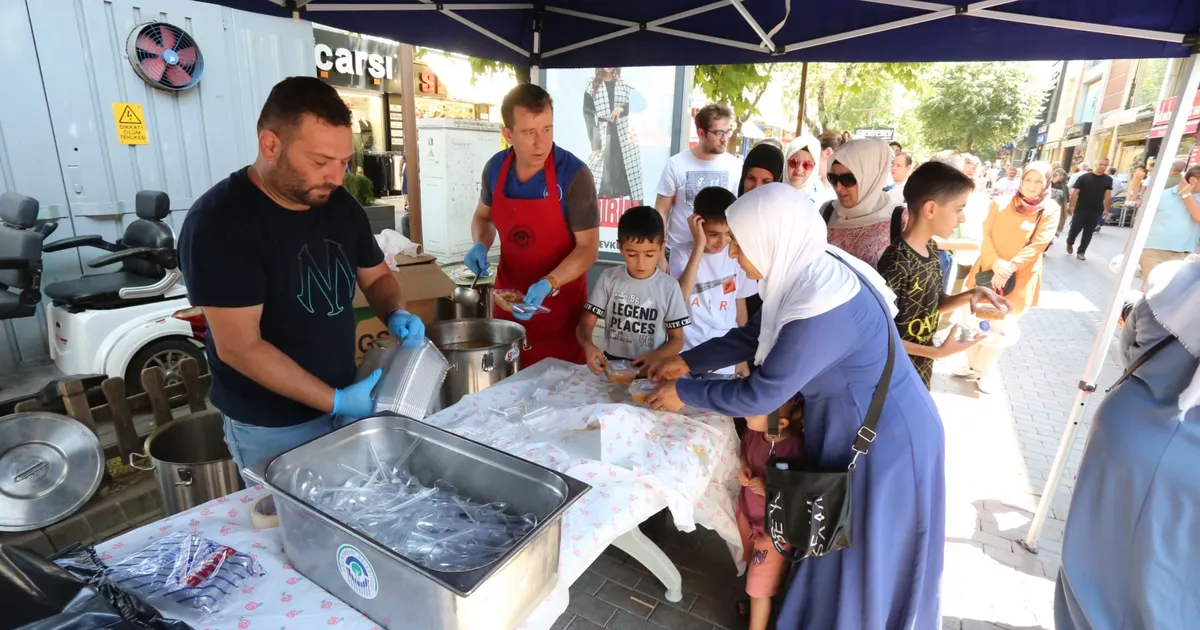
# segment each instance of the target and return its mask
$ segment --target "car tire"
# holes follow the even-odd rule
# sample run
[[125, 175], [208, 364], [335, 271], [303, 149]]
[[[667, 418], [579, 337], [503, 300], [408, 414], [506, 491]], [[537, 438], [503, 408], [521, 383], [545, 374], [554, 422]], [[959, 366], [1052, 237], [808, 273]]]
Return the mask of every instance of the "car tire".
[[126, 369], [125, 378], [127, 394], [131, 396], [144, 391], [141, 380], [142, 370], [156, 365], [163, 368], [167, 373], [167, 385], [179, 382], [180, 376], [174, 372], [179, 361], [185, 358], [192, 358], [198, 363], [200, 375], [206, 373], [208, 368], [204, 350], [185, 338], [166, 338], [151, 342], [137, 352]]

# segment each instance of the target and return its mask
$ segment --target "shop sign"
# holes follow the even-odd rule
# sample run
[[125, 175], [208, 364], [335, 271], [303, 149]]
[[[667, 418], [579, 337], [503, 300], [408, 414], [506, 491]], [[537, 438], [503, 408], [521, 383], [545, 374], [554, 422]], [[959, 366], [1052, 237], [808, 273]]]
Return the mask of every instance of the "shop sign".
[[1088, 135], [1091, 132], [1092, 122], [1085, 122], [1069, 126], [1065, 129], [1064, 138], [1067, 139], [1072, 139]]
[[334, 86], [379, 91], [400, 92], [399, 71], [399, 50], [398, 43], [364, 37], [357, 34], [314, 28], [314, 61], [318, 77]]
[[855, 128], [853, 135], [854, 138], [870, 138], [884, 140], [889, 142], [893, 140], [895, 135], [895, 128]]
[[[1175, 107], [1177, 101], [1177, 97], [1173, 96], [1159, 101], [1153, 121], [1154, 126], [1164, 125], [1168, 124]], [[1192, 107], [1186, 114], [1188, 119], [1196, 118], [1200, 118], [1200, 90], [1198, 90], [1193, 99]]]
[[1037, 134], [1035, 141], [1035, 146], [1040, 146], [1045, 144], [1047, 140], [1048, 134], [1046, 131], [1041, 131], [1043, 132]]

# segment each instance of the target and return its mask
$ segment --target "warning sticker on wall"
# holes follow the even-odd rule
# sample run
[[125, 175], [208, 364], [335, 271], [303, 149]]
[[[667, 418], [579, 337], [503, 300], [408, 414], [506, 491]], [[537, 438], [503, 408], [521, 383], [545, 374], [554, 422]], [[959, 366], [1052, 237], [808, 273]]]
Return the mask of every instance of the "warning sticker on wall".
[[148, 145], [148, 137], [142, 108], [139, 104], [114, 102], [112, 105], [119, 143], [126, 145]]

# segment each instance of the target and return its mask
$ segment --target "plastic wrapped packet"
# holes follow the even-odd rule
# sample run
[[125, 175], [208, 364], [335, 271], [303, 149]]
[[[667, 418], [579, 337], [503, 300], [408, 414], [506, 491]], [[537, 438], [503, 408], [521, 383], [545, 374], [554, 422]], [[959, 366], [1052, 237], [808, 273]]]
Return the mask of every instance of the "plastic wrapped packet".
[[607, 363], [605, 370], [608, 381], [612, 383], [625, 384], [632, 383], [638, 377], [638, 369], [634, 367], [630, 361], [624, 360], [612, 360]]
[[518, 314], [532, 314], [547, 313], [551, 311], [548, 307], [531, 305], [525, 303], [525, 294], [520, 291], [508, 289], [493, 291], [493, 296], [495, 304], [505, 311]]
[[654, 383], [648, 379], [639, 379], [632, 382], [629, 386], [628, 390], [634, 404], [639, 405], [645, 405], [649, 396], [654, 390]]
[[118, 586], [141, 593], [151, 603], [157, 598], [163, 598], [198, 610], [205, 619], [219, 612], [224, 601], [232, 594], [241, 589], [245, 581], [265, 575], [261, 565], [250, 556], [197, 535], [179, 532], [164, 537], [137, 553], [110, 567], [107, 576]]
[[1003, 320], [1008, 314], [1008, 309], [994, 307], [990, 304], [985, 304], [981, 303], [976, 306], [974, 314], [978, 319], [985, 320]]

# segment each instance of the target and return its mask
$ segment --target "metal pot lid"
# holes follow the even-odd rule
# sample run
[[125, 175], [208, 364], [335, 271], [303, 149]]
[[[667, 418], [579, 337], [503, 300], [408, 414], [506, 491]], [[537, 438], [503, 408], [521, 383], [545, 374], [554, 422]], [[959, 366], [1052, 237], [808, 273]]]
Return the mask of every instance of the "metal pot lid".
[[0, 417], [0, 531], [16, 532], [33, 530], [51, 525], [71, 515], [90, 499], [99, 487], [105, 468], [104, 453], [98, 437], [83, 424], [65, 415], [43, 412], [26, 412]]

